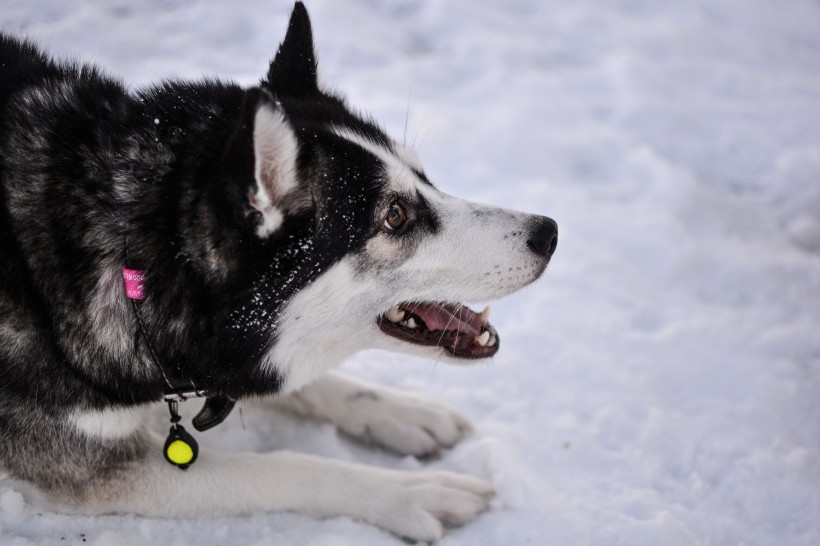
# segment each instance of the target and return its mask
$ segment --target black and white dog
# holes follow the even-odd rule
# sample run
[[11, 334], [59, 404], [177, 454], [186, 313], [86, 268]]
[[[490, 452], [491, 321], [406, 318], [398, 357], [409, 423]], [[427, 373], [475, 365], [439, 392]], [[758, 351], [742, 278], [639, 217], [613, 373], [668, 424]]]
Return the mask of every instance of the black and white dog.
[[494, 356], [500, 341], [485, 312], [474, 312], [458, 302], [499, 299], [540, 277], [556, 247], [557, 225], [548, 218], [464, 201], [438, 191], [427, 178], [416, 156], [318, 85], [310, 24], [305, 7], [296, 3], [286, 37], [259, 86], [247, 90], [222, 81], [169, 82], [135, 93], [90, 65], [55, 62], [27, 42], [0, 33], [0, 463], [11, 476], [30, 482], [61, 510], [89, 513], [132, 513], [156, 516], [195, 516], [283, 510], [360, 519], [414, 540], [436, 540], [446, 525], [463, 523], [487, 508], [493, 487], [479, 478], [444, 472], [405, 472], [373, 468], [287, 452], [260, 454], [202, 452], [184, 473], [165, 460], [193, 462], [187, 449], [169, 457], [169, 443], [147, 425], [146, 408], [167, 396], [171, 406], [187, 390], [211, 396], [210, 414], [224, 413], [234, 399], [277, 394], [286, 408], [331, 422], [346, 432], [403, 454], [425, 455], [458, 442], [471, 428], [464, 417], [440, 404], [338, 375], [330, 371], [355, 352], [376, 347], [457, 363]]

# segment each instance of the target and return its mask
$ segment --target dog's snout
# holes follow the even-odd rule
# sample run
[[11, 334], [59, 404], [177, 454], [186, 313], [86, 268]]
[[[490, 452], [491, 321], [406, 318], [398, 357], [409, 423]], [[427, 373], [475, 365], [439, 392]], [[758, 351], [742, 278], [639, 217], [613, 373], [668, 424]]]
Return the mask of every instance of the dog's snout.
[[531, 225], [528, 239], [527, 240], [527, 246], [537, 255], [544, 258], [550, 258], [556, 249], [558, 230], [557, 223], [552, 219], [545, 217], [539, 217]]

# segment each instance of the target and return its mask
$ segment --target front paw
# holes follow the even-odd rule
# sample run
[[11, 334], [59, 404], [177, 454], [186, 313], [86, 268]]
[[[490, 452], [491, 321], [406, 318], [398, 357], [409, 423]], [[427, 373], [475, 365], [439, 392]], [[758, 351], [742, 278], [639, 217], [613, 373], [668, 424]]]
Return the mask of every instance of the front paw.
[[418, 541], [430, 542], [438, 540], [443, 536], [445, 528], [463, 524], [489, 508], [490, 501], [495, 494], [492, 484], [471, 476], [448, 472], [425, 472], [396, 473], [394, 478], [381, 485], [380, 492], [375, 496], [379, 503], [371, 517], [371, 522], [402, 537]]
[[341, 430], [367, 443], [375, 444], [400, 454], [423, 457], [438, 456], [441, 448], [450, 448], [474, 430], [468, 419], [456, 411], [438, 402], [419, 396], [388, 390], [377, 390], [363, 390], [352, 394], [348, 397], [346, 410], [338, 425]]

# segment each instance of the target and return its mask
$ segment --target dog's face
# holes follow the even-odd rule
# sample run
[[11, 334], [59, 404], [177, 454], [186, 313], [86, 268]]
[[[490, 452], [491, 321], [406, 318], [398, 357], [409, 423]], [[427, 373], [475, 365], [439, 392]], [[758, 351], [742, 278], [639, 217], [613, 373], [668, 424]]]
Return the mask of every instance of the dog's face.
[[[322, 91], [317, 84], [310, 24], [303, 7], [296, 5], [286, 37], [260, 90], [249, 95], [252, 115], [255, 184], [248, 195], [249, 215], [255, 224], [254, 236], [280, 248], [268, 271], [289, 268], [299, 274], [272, 274], [257, 282], [256, 291], [277, 293], [261, 300], [286, 300], [272, 316], [274, 339], [262, 365], [283, 375], [285, 390], [294, 390], [355, 352], [368, 348], [380, 348], [459, 363], [493, 356], [499, 348], [499, 336], [484, 313], [472, 311], [463, 302], [485, 301], [505, 296], [534, 281], [543, 273], [557, 242], [557, 224], [548, 218], [470, 202], [445, 194], [431, 185], [415, 153], [388, 138], [376, 125], [351, 113], [340, 99]], [[299, 289], [283, 296], [281, 283], [304, 281]], [[299, 218], [311, 228], [299, 231], [291, 218]], [[263, 320], [264, 311], [257, 311], [256, 319]]]

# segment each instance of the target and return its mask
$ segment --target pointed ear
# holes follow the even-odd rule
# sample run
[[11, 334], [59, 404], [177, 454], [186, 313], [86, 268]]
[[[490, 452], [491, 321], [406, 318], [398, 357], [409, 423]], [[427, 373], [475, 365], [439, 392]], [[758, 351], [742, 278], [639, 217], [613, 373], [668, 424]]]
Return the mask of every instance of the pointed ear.
[[[252, 88], [246, 92], [239, 124], [228, 147], [225, 160], [245, 165], [247, 170], [242, 178], [246, 187], [241, 189], [246, 196], [246, 212], [255, 225], [255, 231], [260, 238], [267, 238], [280, 227], [286, 214], [297, 212], [311, 202], [308, 193], [299, 183], [297, 168], [299, 146], [293, 129], [281, 107], [269, 92], [261, 88]], [[251, 164], [253, 171], [248, 172]]]
[[317, 77], [317, 64], [314, 49], [310, 19], [306, 9], [301, 2], [296, 2], [291, 15], [287, 32], [284, 40], [281, 44], [274, 59], [271, 63], [265, 83], [277, 96], [308, 96], [318, 92]]

